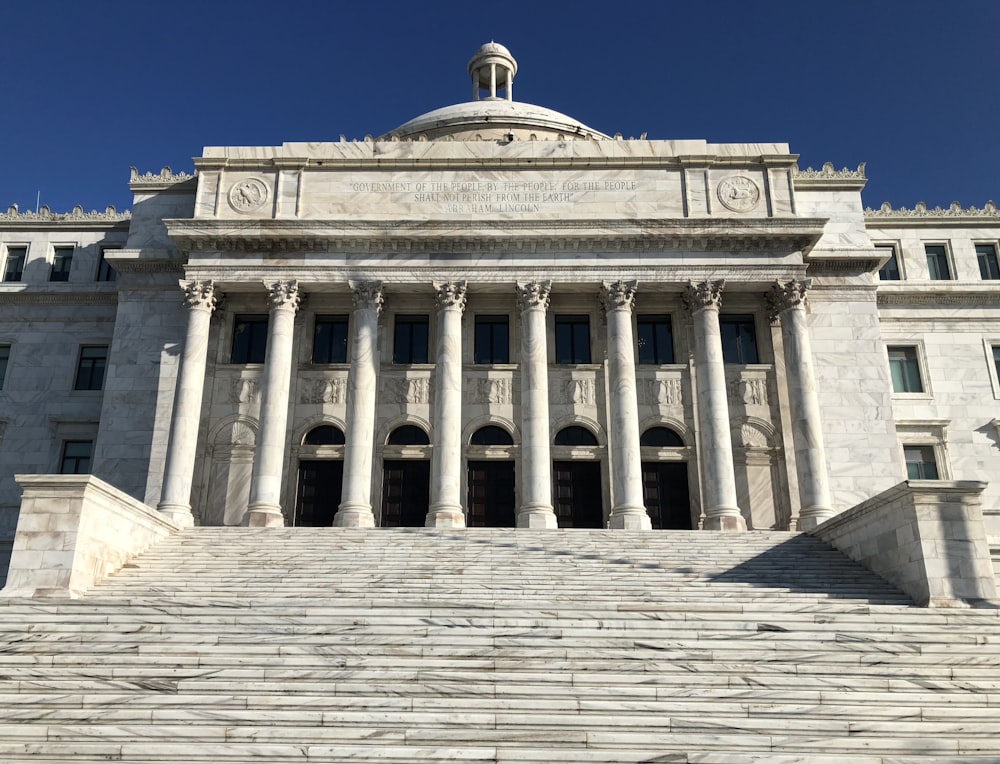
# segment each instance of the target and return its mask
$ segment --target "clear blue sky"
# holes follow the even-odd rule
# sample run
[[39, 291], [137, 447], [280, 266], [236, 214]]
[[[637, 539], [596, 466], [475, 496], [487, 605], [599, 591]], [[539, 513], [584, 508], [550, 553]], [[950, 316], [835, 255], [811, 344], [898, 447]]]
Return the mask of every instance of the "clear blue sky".
[[470, 2], [189, 0], [7, 1], [0, 10], [0, 88], [0, 207], [34, 208], [37, 193], [55, 211], [130, 206], [128, 167], [157, 171], [164, 165], [187, 172], [204, 145], [272, 145], [291, 140], [319, 141], [379, 135], [423, 112], [470, 98], [466, 61], [480, 44], [493, 39], [508, 46], [520, 65], [514, 91], [517, 99], [562, 111], [603, 132], [660, 139], [705, 139], [711, 142], [787, 142], [803, 168], [831, 161], [838, 167], [866, 162], [870, 180], [863, 199], [873, 208], [887, 199], [899, 205], [1000, 202], [1000, 79], [1000, 3], [995, 0], [833, 0], [593, 2], [589, 0]]

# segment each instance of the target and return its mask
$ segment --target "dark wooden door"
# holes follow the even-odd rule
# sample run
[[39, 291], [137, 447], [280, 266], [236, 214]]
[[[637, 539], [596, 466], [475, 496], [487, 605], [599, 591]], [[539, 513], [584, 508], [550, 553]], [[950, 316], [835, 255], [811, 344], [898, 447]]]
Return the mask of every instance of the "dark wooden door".
[[668, 529], [689, 530], [693, 528], [688, 487], [688, 475], [687, 464], [682, 462], [642, 462], [642, 470], [644, 501], [654, 529]]
[[396, 460], [384, 462], [383, 473], [382, 516], [381, 521], [382, 527], [424, 527], [429, 507], [429, 494], [430, 462], [421, 460]]
[[343, 476], [343, 462], [338, 460], [299, 461], [297, 497], [294, 525], [313, 527], [331, 526], [341, 500]]
[[559, 527], [572, 528], [605, 528], [602, 501], [601, 466], [599, 462], [581, 461], [555, 461], [553, 465], [555, 510]]
[[514, 482], [515, 478], [514, 463], [510, 461], [483, 460], [485, 461], [468, 461], [468, 507], [467, 526], [472, 527], [514, 527], [516, 523], [515, 492]]

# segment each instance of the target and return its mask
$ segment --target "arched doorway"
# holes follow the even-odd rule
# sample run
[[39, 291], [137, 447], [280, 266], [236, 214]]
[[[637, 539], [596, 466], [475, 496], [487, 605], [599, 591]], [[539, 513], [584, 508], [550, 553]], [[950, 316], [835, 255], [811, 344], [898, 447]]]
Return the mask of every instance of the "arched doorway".
[[603, 510], [603, 495], [601, 465], [597, 452], [599, 445], [596, 436], [589, 430], [577, 424], [560, 429], [554, 439], [553, 483], [554, 508], [560, 528], [606, 528]]
[[381, 527], [424, 527], [429, 507], [430, 464], [428, 457], [429, 438], [426, 432], [416, 425], [403, 425], [393, 430], [388, 436], [383, 453], [383, 471]]
[[511, 434], [499, 426], [487, 425], [475, 431], [469, 440], [469, 457], [467, 465], [467, 480], [468, 486], [466, 523], [468, 527], [516, 527], [515, 467], [510, 451], [514, 441]]
[[655, 426], [646, 430], [639, 438], [642, 456], [642, 474], [644, 501], [653, 529], [692, 530], [695, 526], [691, 508], [688, 479], [688, 465], [685, 459], [685, 444], [679, 434], [666, 426]]
[[321, 425], [312, 429], [304, 436], [299, 452], [299, 463], [296, 502], [293, 526], [320, 527], [331, 526], [341, 499], [343, 479], [343, 455], [345, 440], [344, 432], [334, 425]]

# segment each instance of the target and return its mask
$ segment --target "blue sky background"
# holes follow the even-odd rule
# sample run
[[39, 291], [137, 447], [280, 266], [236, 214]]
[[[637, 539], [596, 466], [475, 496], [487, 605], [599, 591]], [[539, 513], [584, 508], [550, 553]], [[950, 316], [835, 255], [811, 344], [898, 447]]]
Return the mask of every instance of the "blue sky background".
[[128, 168], [189, 170], [204, 145], [263, 145], [379, 135], [430, 109], [470, 99], [466, 62], [479, 45], [492, 39], [507, 45], [519, 63], [514, 97], [564, 112], [602, 132], [662, 139], [705, 139], [711, 142], [787, 142], [803, 168], [831, 161], [838, 167], [867, 162], [866, 204], [977, 205], [1000, 197], [1000, 153], [997, 134], [1000, 115], [1000, 3], [995, 0], [776, 0], [772, 2], [652, 0], [646, 3], [552, 2], [365, 2], [139, 0], [8, 2], [0, 6], [0, 115], [0, 205], [34, 209], [37, 191], [53, 211], [131, 206]]

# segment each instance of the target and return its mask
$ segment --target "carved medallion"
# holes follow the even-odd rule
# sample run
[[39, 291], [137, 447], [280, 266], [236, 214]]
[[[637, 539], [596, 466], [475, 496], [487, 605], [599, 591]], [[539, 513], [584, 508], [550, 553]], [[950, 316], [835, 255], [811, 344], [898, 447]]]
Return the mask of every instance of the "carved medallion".
[[760, 191], [756, 183], [752, 180], [743, 176], [731, 176], [722, 180], [719, 184], [717, 194], [720, 201], [726, 208], [736, 212], [748, 212], [757, 207], [760, 199]]
[[239, 212], [250, 212], [260, 208], [268, 199], [268, 187], [264, 181], [256, 178], [250, 178], [239, 182], [232, 187], [229, 194], [229, 200], [232, 207]]

